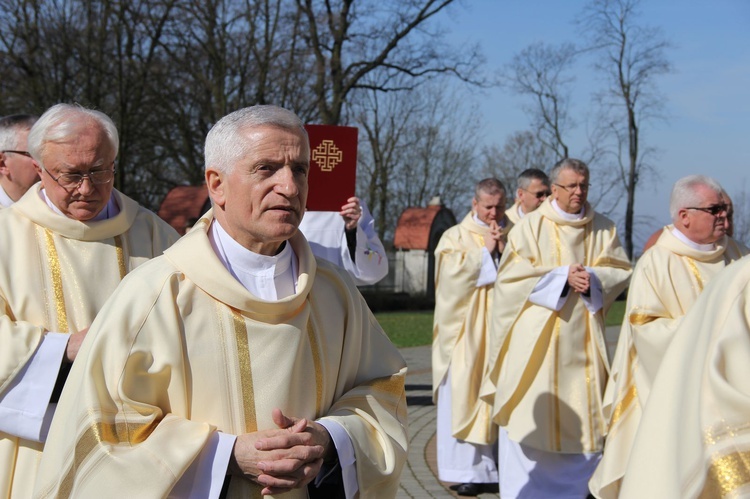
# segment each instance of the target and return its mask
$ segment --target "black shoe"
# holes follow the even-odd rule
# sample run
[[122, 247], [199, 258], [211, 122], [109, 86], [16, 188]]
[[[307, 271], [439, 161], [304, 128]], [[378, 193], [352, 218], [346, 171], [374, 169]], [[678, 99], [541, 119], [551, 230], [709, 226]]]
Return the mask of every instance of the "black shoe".
[[455, 491], [463, 484], [454, 484], [449, 486], [449, 489], [453, 491]]
[[480, 484], [476, 483], [462, 483], [457, 487], [456, 491], [459, 496], [477, 496], [481, 492], [481, 488]]
[[487, 493], [499, 493], [499, 483], [495, 482], [493, 483], [483, 483], [482, 486], [482, 492]]

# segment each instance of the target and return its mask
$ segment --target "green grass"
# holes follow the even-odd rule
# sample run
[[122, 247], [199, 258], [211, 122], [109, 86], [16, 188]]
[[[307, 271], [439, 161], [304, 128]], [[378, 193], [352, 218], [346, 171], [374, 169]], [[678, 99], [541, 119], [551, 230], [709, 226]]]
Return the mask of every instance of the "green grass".
[[393, 343], [399, 348], [404, 347], [429, 345], [432, 341], [433, 311], [382, 312], [374, 314], [380, 324]]
[[623, 301], [615, 301], [610, 308], [606, 317], [605, 318], [605, 326], [614, 326], [621, 325], [624, 317], [626, 301], [622, 300]]
[[[432, 343], [433, 311], [407, 311], [405, 312], [386, 312], [376, 313], [375, 316], [393, 343], [399, 348], [406, 347], [428, 345]], [[611, 307], [605, 320], [605, 326], [620, 325], [624, 315], [625, 301], [617, 301]]]

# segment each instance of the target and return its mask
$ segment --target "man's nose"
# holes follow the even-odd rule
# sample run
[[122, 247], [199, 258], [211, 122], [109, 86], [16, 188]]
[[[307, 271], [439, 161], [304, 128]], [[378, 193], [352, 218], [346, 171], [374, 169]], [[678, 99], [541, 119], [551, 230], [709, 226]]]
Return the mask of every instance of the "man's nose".
[[299, 193], [299, 188], [296, 181], [294, 173], [291, 167], [286, 166], [276, 171], [277, 179], [276, 187], [280, 193], [287, 197], [296, 197]]
[[84, 176], [76, 189], [82, 194], [87, 195], [92, 193], [95, 189], [94, 185], [90, 177]]

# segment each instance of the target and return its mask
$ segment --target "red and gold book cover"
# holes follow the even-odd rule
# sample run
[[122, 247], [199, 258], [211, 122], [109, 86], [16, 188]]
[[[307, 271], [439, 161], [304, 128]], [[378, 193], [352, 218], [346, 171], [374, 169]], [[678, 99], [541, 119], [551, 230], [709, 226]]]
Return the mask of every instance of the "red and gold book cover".
[[339, 211], [341, 206], [345, 204], [347, 199], [355, 195], [358, 133], [358, 129], [354, 127], [306, 124], [305, 127], [309, 136], [311, 154], [310, 161], [310, 168], [308, 180], [309, 186], [307, 205], [308, 211]]

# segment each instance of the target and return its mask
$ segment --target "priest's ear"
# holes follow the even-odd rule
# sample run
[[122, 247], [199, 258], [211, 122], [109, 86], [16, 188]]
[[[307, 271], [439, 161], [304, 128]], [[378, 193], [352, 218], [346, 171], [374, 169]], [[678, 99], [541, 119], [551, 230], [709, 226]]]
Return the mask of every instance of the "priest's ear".
[[214, 205], [223, 208], [226, 201], [226, 177], [225, 173], [218, 169], [213, 167], [208, 167], [205, 171], [205, 180], [209, 195]]

